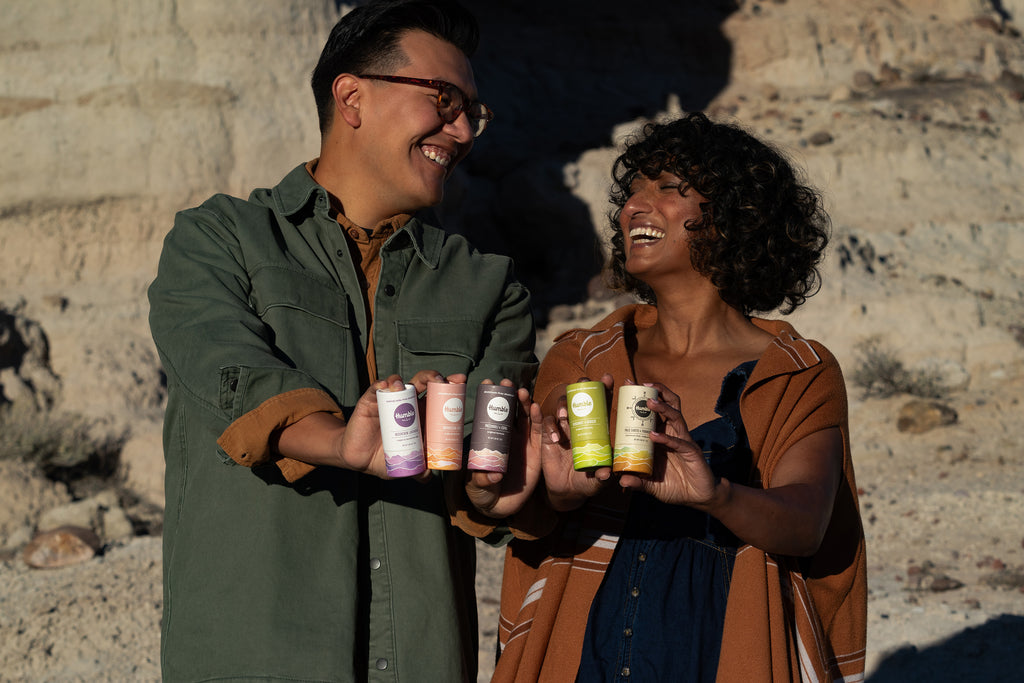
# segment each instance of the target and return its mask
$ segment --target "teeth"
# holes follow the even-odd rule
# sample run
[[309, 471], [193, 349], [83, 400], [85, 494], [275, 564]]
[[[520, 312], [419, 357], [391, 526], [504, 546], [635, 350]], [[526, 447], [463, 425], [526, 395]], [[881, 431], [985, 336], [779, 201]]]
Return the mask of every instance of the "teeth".
[[637, 227], [631, 229], [629, 233], [630, 238], [634, 240], [638, 238], [659, 239], [663, 238], [665, 234], [663, 231], [650, 227]]
[[444, 167], [447, 167], [450, 162], [450, 156], [440, 151], [433, 149], [424, 149], [423, 153], [427, 158]]

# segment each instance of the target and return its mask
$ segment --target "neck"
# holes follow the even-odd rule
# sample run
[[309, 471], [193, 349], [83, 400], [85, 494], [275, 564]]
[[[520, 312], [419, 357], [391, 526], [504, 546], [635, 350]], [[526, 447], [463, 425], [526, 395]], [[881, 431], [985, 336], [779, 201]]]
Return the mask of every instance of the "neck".
[[716, 290], [706, 278], [701, 278], [682, 287], [678, 283], [667, 291], [656, 290], [658, 315], [657, 321], [648, 332], [659, 340], [661, 344], [672, 352], [682, 354], [697, 352], [703, 349], [732, 346], [738, 338], [750, 332], [751, 324], [747, 317], [723, 301]]
[[333, 208], [357, 226], [371, 231], [379, 223], [401, 212], [389, 212], [375, 204], [373, 194], [360, 189], [359, 185], [362, 169], [353, 167], [353, 164], [341, 164], [340, 157], [329, 138], [325, 138], [321, 145], [321, 155], [312, 174], [313, 179], [326, 190], [330, 196]]

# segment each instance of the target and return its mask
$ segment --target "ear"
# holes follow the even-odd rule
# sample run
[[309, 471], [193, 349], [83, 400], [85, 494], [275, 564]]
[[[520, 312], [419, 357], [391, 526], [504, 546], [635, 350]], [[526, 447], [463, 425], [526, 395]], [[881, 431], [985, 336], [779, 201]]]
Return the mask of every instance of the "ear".
[[338, 76], [332, 84], [332, 91], [335, 104], [336, 117], [344, 121], [353, 128], [358, 128], [361, 123], [360, 107], [361, 101], [361, 83], [354, 75], [345, 73]]

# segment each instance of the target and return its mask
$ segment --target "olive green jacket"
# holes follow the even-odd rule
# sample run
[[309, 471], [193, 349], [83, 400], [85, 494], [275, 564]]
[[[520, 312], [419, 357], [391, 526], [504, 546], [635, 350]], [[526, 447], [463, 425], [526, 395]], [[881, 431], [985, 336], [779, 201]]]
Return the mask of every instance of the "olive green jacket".
[[[300, 165], [271, 190], [256, 190], [247, 201], [222, 195], [179, 214], [164, 244], [158, 275], [150, 288], [150, 325], [167, 375], [168, 395], [164, 434], [166, 469], [162, 666], [165, 680], [459, 681], [476, 679], [476, 632], [473, 539], [452, 528], [440, 482], [388, 481], [323, 466], [292, 483], [268, 446], [271, 431], [318, 409], [347, 417], [367, 385], [366, 352], [370, 322], [346, 238], [330, 212], [327, 194]], [[414, 217], [384, 243], [372, 330], [378, 377], [398, 373], [407, 379], [421, 369], [470, 374], [466, 415], [471, 421], [476, 387], [486, 377], [528, 384], [535, 370], [534, 333], [528, 291], [514, 279], [510, 259], [477, 253], [466, 241]], [[216, 441], [232, 424], [247, 443], [229, 457]]]

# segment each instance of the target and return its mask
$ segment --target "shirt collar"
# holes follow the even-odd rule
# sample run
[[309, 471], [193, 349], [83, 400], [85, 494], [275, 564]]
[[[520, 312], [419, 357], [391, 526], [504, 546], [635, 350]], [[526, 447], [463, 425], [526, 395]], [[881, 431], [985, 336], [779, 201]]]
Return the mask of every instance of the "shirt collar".
[[[430, 222], [424, 222], [434, 212], [426, 210], [414, 215], [400, 214], [388, 219], [375, 228], [391, 226], [392, 233], [384, 245], [384, 249], [397, 249], [402, 247], [405, 239], [409, 240], [419, 258], [432, 269], [437, 269], [445, 233]], [[304, 209], [313, 201], [316, 205], [315, 211], [328, 216], [330, 203], [327, 191], [315, 181], [308, 171], [307, 162], [299, 165], [286, 175], [272, 191], [277, 210], [286, 218], [290, 218]], [[402, 239], [403, 233], [409, 237]]]

